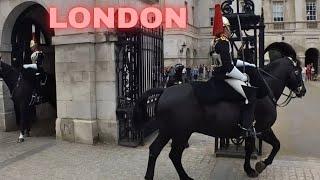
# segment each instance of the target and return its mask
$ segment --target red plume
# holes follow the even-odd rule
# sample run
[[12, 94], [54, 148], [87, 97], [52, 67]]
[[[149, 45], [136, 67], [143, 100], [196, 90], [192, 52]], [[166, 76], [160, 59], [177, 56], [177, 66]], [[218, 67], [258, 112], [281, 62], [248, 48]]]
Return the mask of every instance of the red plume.
[[221, 6], [220, 4], [216, 4], [215, 7], [214, 25], [213, 26], [213, 36], [218, 36], [222, 33], [224, 32], [223, 24], [222, 15]]

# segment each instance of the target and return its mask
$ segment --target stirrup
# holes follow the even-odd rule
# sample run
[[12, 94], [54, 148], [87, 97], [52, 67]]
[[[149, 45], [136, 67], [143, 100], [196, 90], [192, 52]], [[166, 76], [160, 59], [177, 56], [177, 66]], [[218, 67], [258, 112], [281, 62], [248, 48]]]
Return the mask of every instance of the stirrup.
[[248, 128], [244, 128], [241, 124], [238, 124], [239, 128], [245, 132], [244, 137], [244, 138], [248, 137], [252, 137], [257, 138], [257, 136], [259, 136], [263, 133], [259, 132], [257, 133], [255, 128], [253, 124], [252, 125], [252, 126]]

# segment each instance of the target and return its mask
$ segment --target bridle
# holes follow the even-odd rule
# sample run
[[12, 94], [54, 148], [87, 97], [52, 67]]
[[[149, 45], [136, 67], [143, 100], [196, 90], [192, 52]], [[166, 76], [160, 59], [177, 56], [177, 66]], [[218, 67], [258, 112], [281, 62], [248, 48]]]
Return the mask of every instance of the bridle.
[[[263, 77], [262, 75], [261, 78], [262, 78], [264, 82], [267, 87], [268, 91], [271, 93], [271, 97], [269, 96], [270, 98], [276, 106], [280, 107], [284, 107], [288, 105], [291, 101], [292, 99], [297, 98], [296, 94], [295, 96], [292, 90], [290, 88], [290, 90], [289, 94], [285, 94], [283, 91], [282, 94], [283, 95], [287, 97], [282, 103], [278, 104], [277, 101], [274, 96], [273, 92], [272, 92], [270, 87], [266, 81]], [[260, 73], [261, 72], [270, 77], [276, 80], [280, 81], [280, 79], [272, 75], [261, 68], [258, 68], [258, 72]]]

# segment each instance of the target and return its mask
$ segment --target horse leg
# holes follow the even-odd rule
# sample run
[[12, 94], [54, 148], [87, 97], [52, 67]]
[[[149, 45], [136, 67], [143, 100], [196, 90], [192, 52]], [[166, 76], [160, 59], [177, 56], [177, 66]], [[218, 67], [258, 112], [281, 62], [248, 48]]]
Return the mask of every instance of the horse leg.
[[194, 180], [188, 176], [183, 167], [181, 161], [183, 152], [186, 146], [185, 146], [188, 141], [188, 140], [191, 135], [192, 134], [183, 136], [179, 135], [182, 138], [176, 139], [178, 138], [173, 138], [172, 148], [169, 154], [169, 156], [173, 163], [177, 171], [180, 178], [180, 180]]
[[29, 116], [27, 117], [29, 117], [26, 125], [26, 137], [31, 137], [30, 133], [31, 129], [32, 123], [34, 120], [35, 117], [36, 119], [36, 110], [35, 106], [28, 107], [30, 108]]
[[252, 168], [250, 162], [251, 156], [254, 149], [255, 143], [255, 139], [252, 137], [248, 137], [247, 139], [246, 137], [245, 144], [245, 158], [244, 169], [245, 171], [249, 178], [250, 177], [257, 177], [259, 174], [253, 169]]
[[20, 121], [21, 119], [20, 126], [20, 134], [18, 139], [18, 143], [24, 142], [24, 139], [25, 133], [27, 130], [29, 126], [31, 115], [31, 110], [28, 104], [29, 103], [21, 103], [20, 106]]
[[167, 144], [170, 139], [170, 138], [169, 134], [160, 130], [158, 136], [150, 146], [149, 149], [149, 155], [147, 171], [145, 177], [146, 180], [152, 180], [154, 176], [154, 171], [157, 158], [165, 145]]
[[[20, 109], [20, 134], [18, 138], [18, 141], [16, 142], [20, 143], [24, 142], [25, 129], [27, 120], [25, 119], [28, 117], [25, 117], [23, 111], [25, 111], [25, 109], [21, 108]], [[20, 107], [22, 107], [21, 105]]]
[[270, 129], [262, 134], [262, 139], [269, 144], [272, 145], [272, 150], [269, 156], [263, 161], [257, 162], [255, 168], [259, 174], [260, 173], [269, 165], [272, 164], [273, 161], [280, 148], [280, 142], [276, 136], [275, 135], [272, 129]]

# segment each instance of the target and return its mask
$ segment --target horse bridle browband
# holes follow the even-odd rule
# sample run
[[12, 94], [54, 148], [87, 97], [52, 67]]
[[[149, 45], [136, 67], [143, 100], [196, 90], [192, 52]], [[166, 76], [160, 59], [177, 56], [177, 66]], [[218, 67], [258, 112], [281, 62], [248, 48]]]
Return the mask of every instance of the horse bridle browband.
[[[270, 98], [276, 106], [280, 107], [284, 107], [288, 105], [291, 101], [293, 99], [297, 97], [295, 96], [293, 96], [292, 93], [293, 92], [290, 88], [290, 93], [288, 95], [283, 92], [282, 91], [282, 95], [286, 96], [287, 97], [286, 100], [279, 104], [278, 105], [277, 101], [274, 96], [273, 92], [272, 92], [270, 87], [267, 83], [263, 77], [264, 76], [261, 76], [263, 80], [266, 85], [268, 90], [271, 94], [269, 96]], [[261, 72], [265, 74], [274, 79], [279, 80], [280, 80], [280, 79], [272, 75], [261, 68], [257, 68], [260, 75], [260, 71]]]

